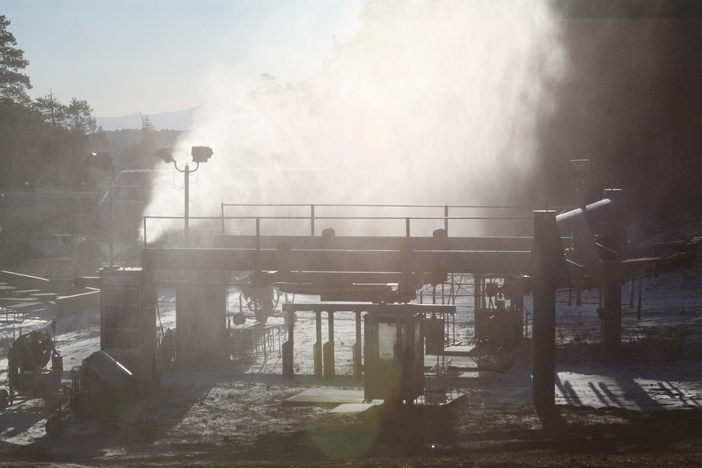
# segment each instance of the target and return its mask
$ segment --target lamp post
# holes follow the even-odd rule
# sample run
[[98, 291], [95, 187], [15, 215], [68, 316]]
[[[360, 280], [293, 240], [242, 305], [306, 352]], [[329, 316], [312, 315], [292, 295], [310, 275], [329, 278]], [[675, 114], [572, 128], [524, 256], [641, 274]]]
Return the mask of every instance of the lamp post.
[[191, 151], [192, 161], [196, 164], [195, 168], [191, 170], [187, 162], [182, 170], [178, 167], [177, 163], [173, 157], [171, 148], [163, 147], [153, 153], [155, 156], [161, 158], [166, 163], [172, 163], [177, 171], [184, 174], [184, 246], [189, 247], [189, 178], [190, 174], [196, 172], [199, 168], [200, 163], [205, 163], [212, 156], [213, 152], [211, 148], [206, 146], [192, 146]]
[[105, 152], [98, 153], [90, 153], [86, 160], [86, 167], [93, 167], [105, 171], [109, 171], [109, 183], [108, 190], [109, 212], [108, 217], [109, 232], [108, 236], [109, 240], [109, 252], [108, 257], [109, 267], [112, 267], [114, 262], [114, 252], [113, 248], [114, 240], [114, 230], [113, 191], [116, 171], [113, 159], [109, 153]]

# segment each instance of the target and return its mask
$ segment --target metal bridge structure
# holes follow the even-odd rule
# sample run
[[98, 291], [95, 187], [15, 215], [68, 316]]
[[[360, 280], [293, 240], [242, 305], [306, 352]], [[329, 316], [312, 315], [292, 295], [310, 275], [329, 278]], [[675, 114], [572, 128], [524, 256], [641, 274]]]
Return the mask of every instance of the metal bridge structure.
[[[143, 271], [153, 284], [170, 282], [178, 285], [176, 318], [180, 356], [198, 355], [192, 343], [198, 343], [205, 357], [216, 355], [225, 331], [227, 273], [248, 272], [248, 285], [256, 292], [273, 285], [284, 291], [319, 295], [324, 301], [361, 302], [368, 304], [367, 309], [382, 304], [406, 304], [416, 299], [418, 289], [425, 284], [442, 284], [450, 273], [474, 275], [476, 281], [485, 276], [511, 277], [519, 286], [519, 294], [534, 294], [533, 329], [534, 351], [533, 389], [534, 404], [545, 422], [551, 421], [555, 410], [555, 291], [565, 287], [604, 287], [603, 327], [605, 347], [616, 347], [621, 339], [621, 286], [625, 280], [677, 267], [696, 258], [689, 243], [634, 245], [628, 243], [617, 209], [618, 190], [608, 190], [600, 201], [570, 211], [534, 210], [529, 207], [500, 207], [474, 206], [483, 210], [520, 209], [528, 213], [517, 216], [449, 216], [453, 212], [471, 207], [440, 205], [273, 205], [280, 208], [309, 207], [308, 216], [225, 216], [227, 207], [264, 208], [272, 205], [222, 204], [221, 217], [192, 219], [219, 220], [220, 229], [208, 247], [169, 247], [149, 245], [147, 235], [147, 222], [171, 217], [144, 217]], [[375, 223], [381, 220], [404, 223], [405, 236], [343, 236], [328, 228], [318, 234], [320, 223], [347, 222]], [[529, 224], [531, 236], [451, 236], [457, 223], [468, 220], [482, 223], [513, 221]], [[319, 216], [319, 207], [388, 208], [420, 208], [440, 210], [441, 216]], [[309, 235], [264, 234], [260, 224], [268, 220], [301, 220], [309, 224]], [[226, 233], [225, 225], [233, 220], [255, 224], [255, 234]], [[412, 226], [421, 222], [438, 224], [431, 236], [413, 236]], [[334, 305], [319, 304], [308, 311], [331, 311]], [[355, 306], [354, 311], [366, 310], [361, 306]]]

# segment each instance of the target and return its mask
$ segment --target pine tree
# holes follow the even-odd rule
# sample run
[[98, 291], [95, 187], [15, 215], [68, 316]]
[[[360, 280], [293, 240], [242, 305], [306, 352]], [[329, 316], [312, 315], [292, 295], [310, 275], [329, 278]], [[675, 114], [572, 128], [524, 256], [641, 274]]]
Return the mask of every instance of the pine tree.
[[6, 29], [11, 24], [4, 15], [0, 15], [0, 99], [13, 101], [13, 102], [26, 104], [30, 101], [26, 91], [31, 88], [30, 79], [23, 71], [29, 63], [24, 57], [24, 52], [16, 46], [15, 36]]

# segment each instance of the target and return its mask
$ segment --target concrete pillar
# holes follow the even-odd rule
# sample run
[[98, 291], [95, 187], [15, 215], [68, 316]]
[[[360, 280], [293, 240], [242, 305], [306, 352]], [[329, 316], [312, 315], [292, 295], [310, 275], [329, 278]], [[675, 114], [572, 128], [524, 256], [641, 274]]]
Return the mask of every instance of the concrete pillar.
[[176, 333], [177, 341], [176, 358], [178, 367], [193, 369], [219, 364], [226, 359], [228, 347], [226, 341], [227, 332], [226, 327], [226, 287], [224, 283], [224, 278], [221, 272], [204, 271], [202, 272], [186, 271], [184, 275], [184, 284], [179, 285], [176, 289]]

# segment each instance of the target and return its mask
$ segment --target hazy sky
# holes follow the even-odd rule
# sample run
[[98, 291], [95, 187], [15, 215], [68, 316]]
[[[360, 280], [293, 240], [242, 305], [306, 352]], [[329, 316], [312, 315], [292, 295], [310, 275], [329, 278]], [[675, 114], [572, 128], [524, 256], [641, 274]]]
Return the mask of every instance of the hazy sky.
[[94, 107], [96, 116], [117, 116], [138, 111], [149, 113], [180, 110], [201, 104], [203, 78], [213, 70], [230, 70], [233, 74], [256, 75], [266, 72], [284, 79], [299, 79], [313, 72], [331, 51], [333, 35], [341, 37], [353, 30], [363, 0], [99, 0], [3, 0], [1, 12], [11, 21], [10, 29], [30, 63], [27, 70], [33, 86], [31, 96], [46, 95], [51, 89], [62, 102], [75, 96], [87, 100]]

